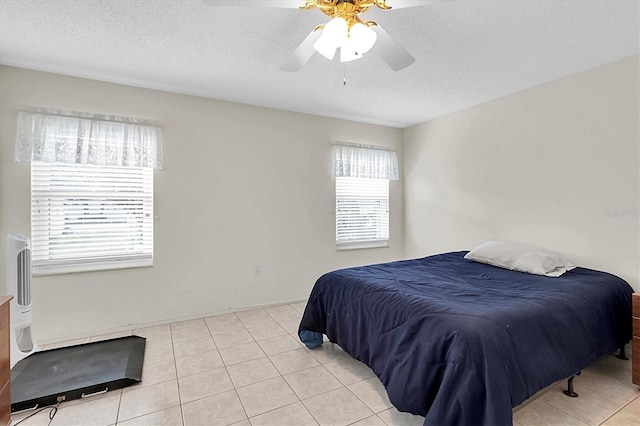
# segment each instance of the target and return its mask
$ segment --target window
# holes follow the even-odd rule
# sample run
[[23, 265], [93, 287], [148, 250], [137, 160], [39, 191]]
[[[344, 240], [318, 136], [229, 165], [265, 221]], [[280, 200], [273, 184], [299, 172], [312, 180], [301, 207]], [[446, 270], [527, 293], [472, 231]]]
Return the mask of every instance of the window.
[[386, 246], [389, 238], [389, 185], [388, 180], [382, 179], [354, 178], [350, 177], [336, 177], [336, 243], [338, 248], [346, 248]]
[[32, 213], [31, 218], [32, 260], [35, 273], [59, 273], [153, 265], [153, 169], [140, 167], [121, 167], [37, 162], [31, 162], [31, 197]]
[[56, 110], [37, 107], [20, 107], [18, 113], [15, 152], [16, 161], [31, 163], [31, 242], [33, 270], [35, 274], [49, 274], [147, 266], [153, 265], [153, 172], [162, 166], [162, 135], [159, 123], [135, 118]]
[[334, 169], [336, 180], [336, 245], [338, 249], [349, 249], [387, 246], [389, 238], [389, 180], [398, 180], [398, 166], [395, 152], [383, 147], [346, 143], [334, 144]]

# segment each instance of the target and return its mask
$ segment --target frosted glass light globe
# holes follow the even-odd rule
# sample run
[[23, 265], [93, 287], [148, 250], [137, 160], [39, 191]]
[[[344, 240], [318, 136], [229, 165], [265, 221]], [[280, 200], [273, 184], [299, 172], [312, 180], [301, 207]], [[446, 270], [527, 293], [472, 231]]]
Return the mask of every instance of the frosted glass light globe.
[[374, 31], [366, 25], [359, 23], [355, 23], [349, 31], [349, 38], [353, 44], [353, 46], [359, 54], [363, 54], [369, 51], [374, 45], [377, 39], [377, 35], [375, 31]]
[[341, 46], [347, 37], [348, 31], [348, 25], [345, 19], [340, 17], [337, 17], [328, 22], [323, 28], [321, 37], [313, 44], [314, 49], [327, 58], [327, 59], [332, 60], [335, 54], [337, 48]]

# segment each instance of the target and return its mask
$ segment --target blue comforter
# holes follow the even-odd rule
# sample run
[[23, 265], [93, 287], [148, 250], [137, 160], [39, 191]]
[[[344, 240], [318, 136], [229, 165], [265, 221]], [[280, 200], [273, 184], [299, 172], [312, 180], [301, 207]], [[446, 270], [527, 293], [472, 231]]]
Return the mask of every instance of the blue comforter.
[[319, 278], [313, 289], [300, 324], [299, 333], [307, 341], [310, 334], [322, 333], [352, 356], [368, 365], [382, 381], [394, 406], [400, 410], [425, 416], [425, 425], [512, 425], [512, 409], [544, 387], [574, 374], [628, 342], [631, 336], [631, 287], [623, 280], [610, 274], [578, 267], [558, 278], [551, 278], [508, 270], [464, 259], [465, 251], [447, 253], [418, 259], [345, 269], [328, 273]]

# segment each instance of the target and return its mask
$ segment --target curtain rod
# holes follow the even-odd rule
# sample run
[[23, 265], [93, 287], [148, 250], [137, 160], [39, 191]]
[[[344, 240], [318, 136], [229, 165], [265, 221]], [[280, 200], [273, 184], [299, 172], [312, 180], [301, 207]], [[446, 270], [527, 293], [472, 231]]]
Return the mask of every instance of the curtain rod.
[[392, 152], [396, 151], [392, 148], [381, 146], [375, 145], [371, 145], [349, 142], [337, 141], [331, 144], [334, 146], [345, 146], [376, 150]]
[[62, 117], [85, 119], [97, 121], [101, 121], [121, 123], [143, 125], [158, 127], [161, 127], [161, 122], [152, 120], [144, 119], [122, 116], [99, 114], [75, 111], [67, 111], [43, 107], [27, 106], [19, 106], [15, 109], [20, 112], [43, 115]]

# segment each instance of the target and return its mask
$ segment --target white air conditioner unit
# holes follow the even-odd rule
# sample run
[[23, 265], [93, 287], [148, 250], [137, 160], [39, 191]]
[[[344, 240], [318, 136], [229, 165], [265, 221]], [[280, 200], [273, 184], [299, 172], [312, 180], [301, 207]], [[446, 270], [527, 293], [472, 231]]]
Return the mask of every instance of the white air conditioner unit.
[[13, 296], [10, 306], [10, 341], [11, 346], [10, 363], [12, 368], [19, 361], [39, 349], [37, 345], [31, 328], [32, 322], [32, 316], [31, 307], [32, 303], [31, 282], [32, 271], [31, 266], [31, 253], [29, 237], [12, 233], [7, 236], [7, 273], [6, 294]]

